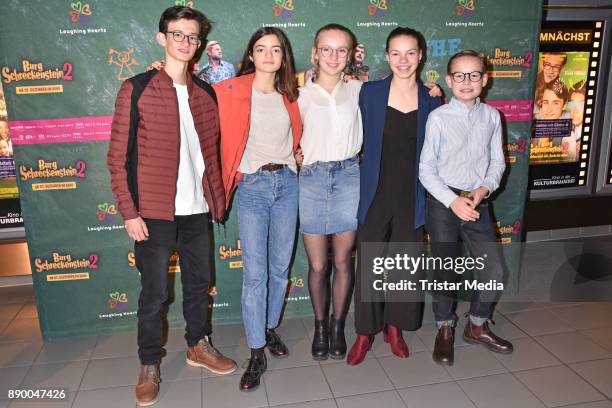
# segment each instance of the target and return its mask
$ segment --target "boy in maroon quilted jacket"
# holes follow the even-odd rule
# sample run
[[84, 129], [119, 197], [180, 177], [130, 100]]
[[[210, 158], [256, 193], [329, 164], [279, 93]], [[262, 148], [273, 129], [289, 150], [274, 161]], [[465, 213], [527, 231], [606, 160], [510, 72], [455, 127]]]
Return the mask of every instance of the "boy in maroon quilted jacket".
[[155, 404], [159, 388], [159, 367], [162, 351], [162, 307], [168, 296], [168, 264], [172, 250], [176, 247], [179, 252], [183, 293], [183, 314], [186, 320], [187, 362], [191, 366], [203, 367], [217, 374], [229, 374], [236, 370], [236, 363], [220, 354], [212, 345], [209, 337], [211, 330], [208, 324], [210, 309], [208, 291], [210, 280], [209, 222], [223, 219], [225, 208], [225, 199], [219, 162], [219, 125], [216, 98], [212, 88], [188, 72], [188, 65], [210, 29], [210, 23], [201, 12], [187, 7], [174, 6], [165, 10], [161, 17], [156, 41], [165, 49], [165, 67], [135, 76], [123, 83], [117, 96], [107, 163], [111, 174], [111, 185], [128, 234], [135, 242], [136, 265], [141, 274], [142, 287], [138, 307], [138, 350], [141, 366], [136, 393], [137, 403], [142, 406]]

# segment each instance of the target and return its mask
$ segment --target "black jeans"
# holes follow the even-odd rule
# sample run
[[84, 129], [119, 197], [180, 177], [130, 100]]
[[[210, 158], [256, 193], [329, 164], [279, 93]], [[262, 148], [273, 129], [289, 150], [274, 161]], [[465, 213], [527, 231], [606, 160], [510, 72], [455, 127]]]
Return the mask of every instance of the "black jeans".
[[[457, 243], [461, 240], [465, 243], [474, 258], [485, 257], [485, 268], [478, 272], [477, 281], [483, 283], [493, 280], [502, 283], [504, 274], [501, 253], [495, 244], [496, 238], [493, 218], [487, 201], [483, 201], [476, 209], [480, 214], [480, 218], [476, 221], [464, 222], [454, 214], [450, 208], [446, 208], [443, 204], [428, 194], [426, 200], [426, 225], [432, 247], [433, 256], [445, 258], [449, 257], [456, 258], [462, 256], [462, 245], [443, 244], [447, 243]], [[457, 292], [452, 290], [432, 292], [433, 310], [436, 322], [450, 321], [454, 320]], [[475, 290], [471, 296], [470, 314], [476, 317], [485, 318], [490, 318], [495, 300], [501, 294], [497, 291], [481, 291]], [[434, 274], [435, 279], [439, 281], [458, 282], [463, 279], [462, 275], [452, 271], [436, 270]]]
[[174, 248], [178, 249], [183, 295], [183, 313], [186, 323], [186, 338], [188, 346], [194, 346], [202, 338], [210, 333], [208, 321], [210, 302], [208, 292], [211, 276], [209, 226], [209, 217], [207, 213], [184, 216], [175, 216], [175, 221], [145, 219], [149, 234], [148, 240], [135, 243], [135, 253], [136, 265], [141, 275], [141, 290], [138, 306], [138, 352], [141, 363], [147, 365], [154, 364], [160, 361], [162, 352], [162, 315], [163, 305], [168, 297], [168, 273], [169, 259]]

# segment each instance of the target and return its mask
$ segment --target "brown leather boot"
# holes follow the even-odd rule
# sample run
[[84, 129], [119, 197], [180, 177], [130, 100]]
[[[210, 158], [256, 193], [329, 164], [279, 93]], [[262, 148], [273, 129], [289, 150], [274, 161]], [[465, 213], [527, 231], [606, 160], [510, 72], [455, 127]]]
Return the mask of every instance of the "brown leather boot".
[[433, 359], [437, 364], [451, 366], [454, 364], [454, 334], [455, 330], [452, 326], [445, 323], [438, 330], [432, 355]]
[[204, 336], [194, 347], [188, 347], [186, 352], [187, 356], [186, 362], [192, 366], [205, 368], [213, 373], [222, 375], [234, 372], [237, 368], [237, 364], [232, 360], [222, 355], [217, 349], [213, 347], [208, 336]]
[[474, 324], [468, 319], [463, 335], [463, 339], [468, 343], [473, 344], [482, 344], [490, 350], [497, 353], [504, 354], [509, 354], [513, 352], [513, 344], [499, 337], [492, 332], [489, 327], [488, 322], [484, 322], [482, 326], [478, 326]]
[[159, 364], [153, 365], [141, 365], [138, 381], [135, 391], [137, 405], [142, 406], [149, 406], [156, 403], [159, 391], [160, 374], [159, 371]]

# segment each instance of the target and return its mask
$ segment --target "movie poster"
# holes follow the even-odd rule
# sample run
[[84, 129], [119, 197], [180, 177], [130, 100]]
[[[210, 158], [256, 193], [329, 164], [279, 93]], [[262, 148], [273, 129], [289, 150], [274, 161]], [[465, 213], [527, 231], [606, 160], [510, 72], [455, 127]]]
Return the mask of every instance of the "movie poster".
[[601, 23], [593, 22], [543, 22], [540, 38], [540, 49], [538, 63], [538, 70], [534, 95], [532, 134], [530, 150], [530, 188], [534, 190], [581, 186], [585, 184], [587, 174], [588, 162], [590, 119], [592, 112], [591, 106], [596, 84], [596, 67], [598, 62], [599, 34], [601, 30]]
[[7, 111], [3, 88], [0, 82], [0, 229], [8, 228], [23, 227], [23, 223], [19, 203], [19, 195], [16, 180], [16, 173], [12, 141], [11, 141]]
[[589, 58], [590, 52], [578, 52], [556, 53], [540, 52], [540, 60], [537, 86], [534, 102], [534, 133], [532, 141], [530, 163], [537, 164], [576, 163], [579, 157], [581, 136], [584, 123], [584, 110]]

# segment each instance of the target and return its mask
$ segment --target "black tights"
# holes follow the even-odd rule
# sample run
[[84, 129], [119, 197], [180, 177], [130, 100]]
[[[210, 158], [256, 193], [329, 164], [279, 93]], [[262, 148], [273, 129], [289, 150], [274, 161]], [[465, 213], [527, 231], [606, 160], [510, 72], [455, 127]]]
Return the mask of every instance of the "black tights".
[[[302, 234], [309, 263], [308, 285], [316, 320], [323, 320], [327, 319], [330, 298], [328, 268], [328, 236], [317, 234]], [[352, 251], [356, 236], [356, 231], [332, 234], [332, 243], [334, 272], [332, 286], [333, 314], [336, 319], [340, 320], [345, 318], [353, 285], [354, 275], [352, 264]]]

